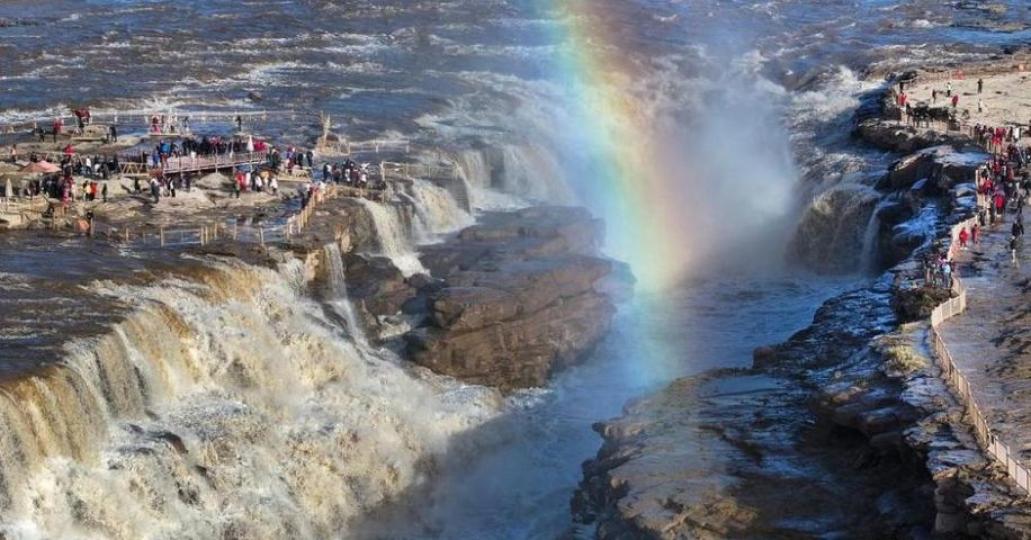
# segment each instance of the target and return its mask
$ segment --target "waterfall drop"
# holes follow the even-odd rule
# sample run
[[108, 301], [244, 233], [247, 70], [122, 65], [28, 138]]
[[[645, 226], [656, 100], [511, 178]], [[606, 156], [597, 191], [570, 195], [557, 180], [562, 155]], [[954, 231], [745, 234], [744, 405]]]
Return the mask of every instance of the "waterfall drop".
[[357, 199], [372, 217], [380, 247], [381, 254], [391, 259], [395, 265], [406, 277], [426, 272], [415, 251], [407, 229], [402, 222], [396, 206], [376, 202], [365, 199]]

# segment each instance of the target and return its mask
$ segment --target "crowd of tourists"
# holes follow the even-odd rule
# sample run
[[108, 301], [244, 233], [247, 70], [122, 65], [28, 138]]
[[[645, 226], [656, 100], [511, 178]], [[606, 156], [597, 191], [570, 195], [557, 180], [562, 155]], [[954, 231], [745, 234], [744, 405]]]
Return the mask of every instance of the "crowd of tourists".
[[346, 185], [359, 188], [380, 190], [386, 188], [385, 179], [381, 178], [370, 184], [369, 164], [365, 163], [360, 164], [348, 158], [344, 163], [325, 163], [322, 168], [322, 175], [323, 181], [327, 183], [331, 182], [338, 185]]
[[[973, 132], [976, 140], [990, 151], [991, 157], [975, 171], [975, 184], [977, 192], [977, 219], [971, 227], [963, 227], [957, 234], [958, 249], [963, 250], [979, 243], [984, 228], [995, 228], [1004, 225], [1008, 215], [1012, 218], [1006, 245], [1012, 261], [1016, 264], [1024, 233], [1023, 209], [1031, 192], [1031, 171], [1028, 166], [1028, 149], [1020, 146], [1021, 130], [1017, 127], [996, 128], [977, 125]], [[925, 280], [930, 286], [948, 288], [953, 285], [954, 263], [948, 250], [940, 248], [931, 251], [924, 259]]]

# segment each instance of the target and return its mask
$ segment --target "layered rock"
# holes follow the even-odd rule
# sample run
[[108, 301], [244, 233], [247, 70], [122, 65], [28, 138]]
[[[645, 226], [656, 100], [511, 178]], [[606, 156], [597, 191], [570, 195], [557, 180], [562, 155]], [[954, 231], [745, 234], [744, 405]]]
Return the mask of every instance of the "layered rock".
[[480, 223], [463, 231], [451, 241], [424, 249], [422, 260], [433, 276], [418, 291], [427, 316], [424, 325], [405, 335], [409, 355], [417, 364], [472, 382], [507, 388], [544, 385], [551, 373], [576, 361], [606, 333], [615, 310], [609, 296], [602, 292], [601, 283], [613, 273], [614, 263], [597, 255], [602, 225], [582, 209], [547, 207], [485, 216]]
[[[871, 339], [894, 324], [886, 279], [875, 288], [843, 295], [823, 305], [811, 326], [782, 345], [757, 351], [754, 369], [717, 372], [680, 380], [653, 396], [629, 406], [624, 417], [595, 426], [606, 441], [597, 458], [584, 464], [584, 480], [572, 503], [579, 520], [598, 523], [598, 538], [749, 538], [842, 536], [878, 538], [917, 535], [933, 518], [932, 486], [922, 467], [912, 466], [913, 455], [900, 444], [877, 447], [861, 443], [865, 437], [881, 436], [887, 442], [915, 414], [904, 405], [890, 402], [880, 385], [888, 382], [878, 371], [879, 357], [867, 347]], [[827, 398], [819, 397], [823, 388], [834, 388]], [[871, 396], [858, 389], [878, 387]]]

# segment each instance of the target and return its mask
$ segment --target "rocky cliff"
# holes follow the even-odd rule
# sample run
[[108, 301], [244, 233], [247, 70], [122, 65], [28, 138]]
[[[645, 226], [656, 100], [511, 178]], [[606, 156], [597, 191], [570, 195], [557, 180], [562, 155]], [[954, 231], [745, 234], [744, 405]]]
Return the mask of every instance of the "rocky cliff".
[[898, 160], [873, 187], [870, 206], [877, 217], [875, 240], [881, 264], [893, 268], [871, 285], [830, 300], [817, 312], [812, 325], [778, 346], [758, 349], [750, 370], [716, 372], [680, 380], [657, 394], [629, 405], [621, 417], [595, 426], [605, 441], [596, 458], [584, 464], [584, 478], [571, 506], [579, 522], [595, 524], [598, 538], [728, 538], [815, 537], [883, 538], [946, 535], [1003, 538], [1028, 538], [1029, 511], [996, 468], [984, 459], [964, 422], [962, 411], [938, 377], [926, 349], [926, 322], [904, 324], [895, 311], [919, 266], [913, 256], [947, 234], [947, 227], [972, 213], [971, 169], [986, 158], [963, 136], [911, 132], [897, 140], [876, 139], [874, 145], [912, 153]]

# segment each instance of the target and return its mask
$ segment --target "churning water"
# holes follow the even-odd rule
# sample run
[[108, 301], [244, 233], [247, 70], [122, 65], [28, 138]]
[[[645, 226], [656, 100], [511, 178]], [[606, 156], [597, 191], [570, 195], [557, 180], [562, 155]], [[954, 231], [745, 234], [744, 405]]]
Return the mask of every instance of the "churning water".
[[[747, 365], [752, 347], [782, 339], [805, 324], [820, 301], [853, 282], [783, 272], [776, 251], [739, 250], [748, 256], [727, 258], [728, 278], [692, 280], [656, 301], [645, 294], [622, 308], [612, 333], [584, 365], [561, 374], [550, 387], [503, 399], [495, 393], [408, 368], [392, 353], [367, 347], [347, 298], [342, 267], [329, 265], [337, 296], [329, 302], [344, 330], [300, 292], [297, 267], [278, 272], [220, 263], [207, 287], [178, 282], [152, 288], [94, 282], [90, 293], [137, 307], [140, 312], [99, 343], [87, 342], [67, 351], [68, 374], [18, 386], [0, 397], [1, 529], [11, 538], [351, 537], [552, 538], [569, 531], [568, 502], [583, 462], [598, 449], [590, 424], [616, 414], [626, 401], [677, 377], [710, 368]], [[567, 67], [555, 63], [556, 53], [572, 47], [561, 22], [587, 1], [612, 22], [605, 28], [626, 62], [604, 67], [636, 81], [627, 103], [677, 136], [666, 142], [696, 179], [682, 186], [705, 231], [675, 231], [687, 240], [747, 242], [772, 219], [789, 228], [800, 201], [837, 184], [864, 181], [866, 171], [883, 166], [883, 155], [851, 147], [846, 129], [863, 93], [877, 86], [858, 75], [879, 65], [937, 62], [977, 55], [1028, 37], [1017, 2], [997, 2], [1013, 8], [995, 16], [951, 2], [884, 0], [661, 1], [655, 0], [461, 0], [435, 3], [404, 0], [147, 0], [8, 0], [0, 4], [0, 122], [39, 118], [82, 104], [105, 110], [269, 110], [250, 130], [303, 145], [318, 133], [318, 111], [332, 113], [335, 130], [353, 139], [404, 137], [449, 157], [466, 178], [472, 208], [510, 207], [533, 201], [594, 203], [599, 185], [574, 137]], [[368, 202], [383, 252], [408, 274], [421, 271], [416, 245], [467, 224], [471, 218], [446, 192], [418, 183], [408, 195], [420, 205], [414, 216], [386, 204]], [[5, 293], [38, 284], [33, 267], [1, 267]]]

